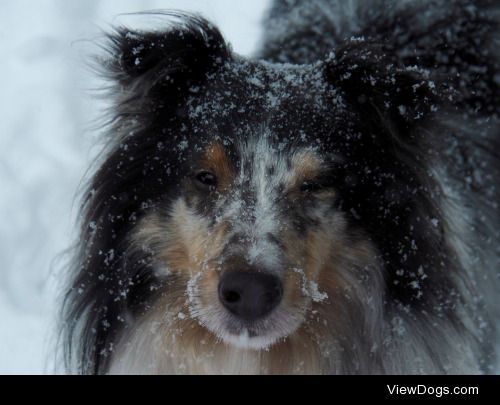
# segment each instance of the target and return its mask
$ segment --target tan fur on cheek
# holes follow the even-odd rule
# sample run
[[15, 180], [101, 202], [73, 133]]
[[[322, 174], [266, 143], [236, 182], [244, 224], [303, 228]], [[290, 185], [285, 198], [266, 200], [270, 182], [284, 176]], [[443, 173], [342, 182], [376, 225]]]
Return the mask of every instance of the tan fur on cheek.
[[197, 303], [203, 307], [218, 299], [217, 288], [219, 278], [218, 265], [218, 259], [224, 247], [226, 236], [231, 228], [229, 224], [223, 223], [210, 227], [209, 221], [190, 209], [184, 200], [180, 199], [172, 205], [169, 220], [162, 222], [157, 215], [152, 215], [142, 222], [136, 234], [135, 243], [153, 250], [157, 263], [165, 266], [172, 277], [167, 282], [168, 293], [162, 296], [155, 304], [155, 308], [161, 314], [158, 318], [163, 319], [169, 332], [167, 339], [172, 339], [167, 346], [172, 346], [172, 341], [181, 338], [185, 342], [193, 340], [193, 344], [198, 339], [205, 340], [210, 346], [215, 344], [215, 337], [190, 316], [191, 308], [193, 304], [190, 300], [188, 289], [191, 281], [196, 280]]
[[137, 228], [133, 242], [136, 247], [150, 251], [154, 254], [157, 264], [166, 266], [170, 272], [179, 273], [189, 277], [198, 272], [205, 266], [219, 256], [224, 246], [226, 236], [231, 228], [229, 224], [223, 223], [210, 227], [208, 219], [202, 217], [189, 208], [184, 200], [180, 199], [173, 204], [168, 221], [162, 220], [157, 214], [153, 214], [144, 219]]
[[330, 256], [330, 252], [336, 248], [335, 244], [324, 231], [321, 230], [317, 231], [311, 231], [307, 234], [306, 241], [306, 245], [307, 247], [305, 271], [307, 276], [310, 280], [316, 280], [318, 277], [321, 270], [324, 266]]
[[[339, 251], [344, 248], [340, 240], [334, 238], [321, 228], [320, 229], [308, 230], [304, 238], [289, 232], [285, 237], [284, 243], [286, 247], [287, 257], [288, 262], [291, 263], [292, 271], [287, 273], [285, 278], [287, 283], [289, 278], [294, 289], [298, 285], [293, 281], [297, 278], [296, 274], [300, 272], [305, 279], [304, 282], [317, 282], [322, 272], [326, 268], [334, 268], [335, 266], [331, 256], [332, 252]], [[293, 295], [297, 296], [301, 293], [296, 291]]]
[[[178, 289], [186, 294], [184, 305], [181, 311], [187, 314], [191, 313], [193, 302], [195, 302], [196, 307], [195, 312], [202, 311], [218, 303], [219, 259], [225, 244], [231, 226], [225, 222], [210, 226], [207, 220], [191, 210], [183, 203], [179, 203], [172, 212], [171, 220], [168, 226], [168, 242], [161, 253], [161, 259], [167, 266], [171, 272], [180, 276], [182, 280], [182, 285], [179, 284]], [[191, 305], [186, 302], [188, 295], [192, 301]]]
[[166, 249], [162, 253], [162, 258], [170, 269], [175, 272], [186, 272], [191, 273], [200, 267], [205, 258], [205, 248], [208, 230], [207, 221], [197, 216], [188, 208], [184, 202], [180, 202], [176, 204], [172, 213], [172, 219], [168, 226], [168, 241]]
[[212, 229], [209, 226], [209, 221], [191, 210], [184, 201], [180, 201], [175, 204], [171, 214], [171, 219], [166, 226], [166, 233], [167, 243], [160, 256], [170, 269], [175, 272], [187, 272], [190, 276], [201, 270], [205, 264], [220, 253], [228, 226], [225, 224], [218, 225]]
[[173, 271], [186, 271], [191, 275], [195, 274], [203, 269], [219, 256], [223, 248], [225, 236], [227, 233], [228, 226], [224, 224], [216, 227], [210, 230], [207, 225], [206, 221], [199, 218], [188, 217], [187, 215], [177, 216], [171, 231], [168, 245], [162, 255], [164, 260]]

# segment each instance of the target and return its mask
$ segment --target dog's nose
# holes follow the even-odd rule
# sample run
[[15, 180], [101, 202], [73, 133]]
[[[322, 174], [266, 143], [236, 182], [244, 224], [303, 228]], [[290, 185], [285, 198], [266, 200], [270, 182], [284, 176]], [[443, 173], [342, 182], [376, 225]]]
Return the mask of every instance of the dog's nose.
[[282, 296], [282, 285], [280, 280], [275, 276], [269, 274], [253, 272], [243, 272], [233, 271], [225, 274], [221, 277], [219, 284], [219, 298], [223, 305], [231, 312], [240, 318], [246, 321], [255, 321], [264, 317], [270, 313], [280, 303]]

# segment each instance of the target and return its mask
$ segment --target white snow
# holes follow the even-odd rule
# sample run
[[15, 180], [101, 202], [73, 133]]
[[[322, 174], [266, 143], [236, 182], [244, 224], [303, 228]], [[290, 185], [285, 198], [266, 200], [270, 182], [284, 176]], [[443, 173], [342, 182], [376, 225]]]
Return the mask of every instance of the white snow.
[[[269, 0], [256, 0], [249, 2], [226, 0], [4, 0], [0, 2], [0, 48], [2, 62], [0, 66], [0, 214], [0, 373], [39, 374], [53, 370], [54, 325], [58, 308], [56, 300], [61, 291], [56, 284], [61, 281], [62, 253], [74, 240], [77, 203], [75, 195], [85, 173], [97, 151], [98, 132], [93, 129], [93, 120], [98, 118], [101, 106], [91, 91], [100, 85], [87, 66], [87, 56], [95, 50], [95, 40], [100, 38], [100, 29], [122, 22], [133, 24], [134, 17], [117, 15], [138, 11], [156, 9], [175, 9], [199, 12], [219, 26], [237, 53], [249, 55], [256, 50], [260, 35], [260, 21]], [[110, 261], [113, 253], [107, 252]]]
[[309, 284], [309, 290], [311, 298], [314, 302], [321, 302], [328, 299], [328, 295], [319, 291], [317, 282], [311, 281]]

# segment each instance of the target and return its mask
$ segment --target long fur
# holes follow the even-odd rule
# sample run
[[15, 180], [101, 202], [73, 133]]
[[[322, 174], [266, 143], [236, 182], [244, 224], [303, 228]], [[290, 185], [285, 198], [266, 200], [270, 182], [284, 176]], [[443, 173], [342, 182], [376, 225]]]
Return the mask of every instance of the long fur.
[[[71, 282], [64, 304], [64, 341], [68, 371], [86, 373], [492, 373], [496, 358], [500, 240], [499, 36], [500, 9], [494, 0], [389, 1], [275, 0], [266, 19], [263, 46], [257, 58], [249, 60], [234, 54], [217, 29], [199, 16], [165, 12], [170, 22], [164, 31], [142, 32], [120, 27], [108, 37], [105, 75], [112, 82], [113, 118], [108, 130], [110, 142], [84, 196], [80, 240], [74, 257]], [[183, 239], [192, 251], [223, 251], [225, 229], [213, 226], [210, 213], [217, 211], [217, 202], [198, 202], [200, 192], [185, 186], [195, 155], [216, 139], [240, 156], [261, 156], [259, 162], [273, 166], [272, 175], [290, 183], [287, 163], [300, 147], [316, 146], [321, 156], [340, 156], [327, 184], [335, 191], [335, 201], [312, 197], [305, 206], [255, 210], [255, 217], [265, 219], [259, 227], [274, 232], [269, 220], [297, 222], [279, 244], [299, 253], [306, 243], [299, 232], [315, 237], [305, 255], [325, 258], [313, 280], [307, 270], [283, 275], [297, 289], [296, 310], [275, 317], [275, 328], [297, 321], [297, 328], [262, 351], [241, 342], [228, 343], [223, 331], [212, 325], [221, 314], [202, 310], [216, 306], [205, 295], [209, 280], [197, 283], [192, 263], [180, 253], [176, 243]], [[259, 247], [269, 257], [281, 250]], [[239, 197], [245, 206], [253, 196], [243, 193]], [[249, 163], [254, 178], [261, 165]], [[211, 235], [209, 242], [200, 236], [204, 228]], [[302, 261], [290, 253], [287, 261]], [[279, 184], [270, 184], [268, 190], [279, 189]]]

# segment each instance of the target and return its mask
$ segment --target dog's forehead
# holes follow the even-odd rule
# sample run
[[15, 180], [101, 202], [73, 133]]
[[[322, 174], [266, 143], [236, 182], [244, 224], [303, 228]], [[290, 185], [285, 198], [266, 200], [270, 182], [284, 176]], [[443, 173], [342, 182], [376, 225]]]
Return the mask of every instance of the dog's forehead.
[[192, 88], [187, 103], [188, 114], [190, 125], [197, 134], [212, 137], [215, 131], [219, 135], [224, 134], [230, 143], [235, 138], [245, 138], [255, 135], [262, 127], [272, 130], [274, 136], [298, 142], [317, 142], [319, 138], [331, 134], [334, 128], [343, 128], [338, 122], [346, 117], [346, 106], [340, 93], [327, 81], [321, 64], [298, 66], [251, 62], [241, 59], [227, 64], [218, 72], [209, 76], [205, 85]]

